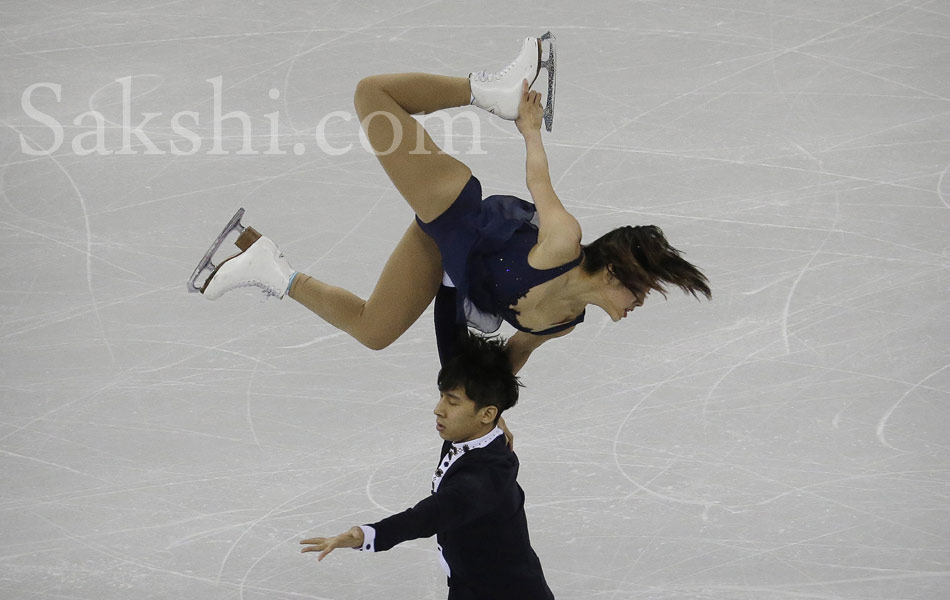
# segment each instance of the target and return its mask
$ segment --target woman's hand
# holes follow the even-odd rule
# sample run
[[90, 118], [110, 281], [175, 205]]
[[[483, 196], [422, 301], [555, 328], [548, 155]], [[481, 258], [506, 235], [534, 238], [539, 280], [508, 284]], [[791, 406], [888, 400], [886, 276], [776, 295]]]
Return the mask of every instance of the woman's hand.
[[522, 96], [519, 108], [519, 116], [515, 123], [520, 133], [524, 136], [532, 132], [539, 131], [543, 120], [543, 113], [544, 109], [541, 105], [541, 93], [536, 91], [529, 91], [529, 86], [526, 79], [522, 86]]
[[514, 451], [514, 436], [507, 427], [507, 426], [503, 417], [500, 416], [498, 426], [503, 432], [505, 436], [507, 444], [510, 450]]
[[342, 547], [351, 548], [357, 548], [361, 546], [364, 540], [364, 535], [362, 529], [355, 525], [346, 532], [330, 538], [312, 538], [303, 540], [299, 543], [306, 546], [300, 550], [302, 553], [311, 552], [320, 552], [317, 562], [321, 561], [336, 548]]

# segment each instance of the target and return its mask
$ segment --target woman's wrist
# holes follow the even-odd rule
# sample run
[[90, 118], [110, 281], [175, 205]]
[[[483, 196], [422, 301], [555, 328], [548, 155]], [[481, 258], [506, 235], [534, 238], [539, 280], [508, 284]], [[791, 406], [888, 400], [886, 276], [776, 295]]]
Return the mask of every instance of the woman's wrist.
[[536, 140], [540, 141], [541, 137], [541, 131], [532, 129], [530, 130], [521, 132], [526, 142], [529, 141]]

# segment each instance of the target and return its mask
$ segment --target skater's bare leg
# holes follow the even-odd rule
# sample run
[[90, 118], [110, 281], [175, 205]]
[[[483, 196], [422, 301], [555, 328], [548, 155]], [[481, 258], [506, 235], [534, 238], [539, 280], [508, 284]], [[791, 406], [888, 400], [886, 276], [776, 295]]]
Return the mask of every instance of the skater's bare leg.
[[[427, 113], [470, 103], [469, 79], [417, 73], [390, 75], [377, 75], [363, 79], [357, 86], [354, 101], [366, 134], [382, 165], [397, 189], [424, 222], [431, 221], [451, 205], [471, 176], [469, 168], [440, 149], [411, 114]], [[371, 349], [382, 349], [400, 337], [422, 314], [434, 298], [442, 278], [441, 256], [435, 243], [413, 221], [388, 260], [371, 295], [365, 300], [348, 291], [301, 273], [294, 279], [289, 295], [317, 315]]]
[[396, 188], [423, 222], [432, 221], [452, 204], [471, 176], [470, 168], [440, 149], [411, 114], [429, 113], [446, 108], [468, 105], [471, 99], [469, 79], [421, 73], [368, 76], [359, 82], [354, 97], [354, 104], [368, 139], [376, 152], [379, 161]]
[[[395, 186], [422, 222], [429, 222], [441, 215], [454, 201], [470, 179], [472, 173], [467, 166], [439, 149], [412, 114], [427, 113], [473, 103], [482, 108], [509, 120], [516, 119], [522, 81], [533, 81], [538, 74], [539, 46], [535, 38], [526, 38], [518, 57], [501, 72], [471, 74], [471, 79], [419, 73], [370, 76], [359, 82], [353, 99], [364, 130], [382, 165]], [[224, 263], [206, 282], [201, 291], [211, 300], [232, 289], [249, 285], [260, 287], [270, 295], [281, 297], [286, 293], [317, 314], [371, 348], [382, 348], [394, 341], [418, 318], [435, 296], [441, 281], [441, 255], [432, 240], [413, 222], [387, 263], [374, 291], [366, 301], [345, 290], [294, 272], [274, 243], [267, 238], [251, 241], [244, 253]], [[198, 290], [196, 279], [189, 289]]]
[[434, 242], [413, 221], [389, 258], [369, 299], [364, 300], [344, 289], [333, 286], [301, 273], [294, 279], [289, 295], [332, 325], [347, 333], [364, 345], [375, 350], [384, 348], [400, 337], [422, 314], [434, 298], [442, 278], [441, 256]]

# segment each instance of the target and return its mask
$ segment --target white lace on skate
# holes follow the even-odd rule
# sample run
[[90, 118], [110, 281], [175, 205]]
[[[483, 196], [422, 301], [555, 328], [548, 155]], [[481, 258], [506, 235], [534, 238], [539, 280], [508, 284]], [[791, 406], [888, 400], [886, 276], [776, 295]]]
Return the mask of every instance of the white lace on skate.
[[496, 72], [490, 72], [485, 70], [471, 73], [470, 77], [475, 80], [480, 82], [489, 83], [504, 78], [509, 71], [516, 66], [517, 59], [502, 71]]
[[259, 288], [262, 292], [262, 301], [272, 297], [282, 298], [284, 294], [285, 290], [279, 290], [270, 283], [260, 280], [248, 280], [237, 283], [230, 287], [228, 291], [244, 287], [254, 287]]

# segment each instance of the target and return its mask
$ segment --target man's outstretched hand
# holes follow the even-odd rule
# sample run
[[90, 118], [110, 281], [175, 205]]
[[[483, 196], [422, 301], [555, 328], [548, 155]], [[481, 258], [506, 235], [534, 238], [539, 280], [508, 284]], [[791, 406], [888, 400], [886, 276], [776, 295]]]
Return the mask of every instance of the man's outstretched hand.
[[347, 531], [334, 537], [326, 538], [312, 538], [301, 540], [300, 544], [306, 546], [300, 550], [302, 553], [313, 552], [320, 552], [317, 562], [321, 561], [336, 548], [358, 548], [363, 544], [364, 538], [362, 529], [358, 526], [354, 526]]

